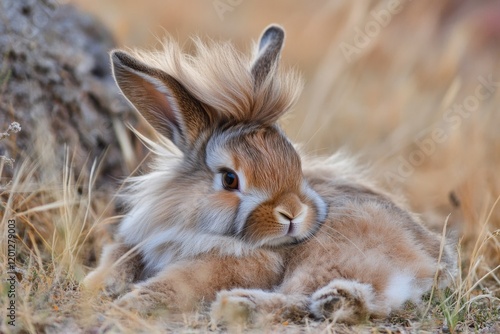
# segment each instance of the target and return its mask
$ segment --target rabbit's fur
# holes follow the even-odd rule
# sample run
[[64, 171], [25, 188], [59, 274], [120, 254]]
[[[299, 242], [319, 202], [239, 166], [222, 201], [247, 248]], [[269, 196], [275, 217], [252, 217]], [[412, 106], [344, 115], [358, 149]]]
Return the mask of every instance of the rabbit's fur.
[[215, 320], [230, 320], [235, 317], [268, 314], [286, 318], [311, 314], [317, 317], [331, 317], [343, 322], [356, 322], [371, 316], [385, 316], [408, 300], [418, 301], [422, 294], [430, 289], [436, 277], [443, 286], [456, 272], [455, 254], [453, 248], [423, 226], [418, 219], [388, 194], [371, 184], [349, 159], [339, 155], [324, 159], [302, 158], [275, 122], [292, 107], [301, 89], [300, 80], [294, 72], [281, 70], [278, 64], [285, 33], [275, 24], [265, 30], [252, 58], [248, 59], [228, 44], [206, 45], [196, 39], [197, 55], [184, 55], [173, 41], [166, 42], [163, 51], [154, 53], [113, 51], [111, 55], [114, 77], [122, 92], [158, 133], [172, 141], [148, 142], [156, 156], [151, 173], [133, 178], [125, 196], [129, 211], [119, 227], [114, 243], [105, 248], [98, 268], [88, 275], [84, 282], [88, 288], [103, 287], [109, 294], [122, 295], [115, 303], [146, 313], [156, 307], [188, 311], [203, 302], [212, 302], [212, 314]]

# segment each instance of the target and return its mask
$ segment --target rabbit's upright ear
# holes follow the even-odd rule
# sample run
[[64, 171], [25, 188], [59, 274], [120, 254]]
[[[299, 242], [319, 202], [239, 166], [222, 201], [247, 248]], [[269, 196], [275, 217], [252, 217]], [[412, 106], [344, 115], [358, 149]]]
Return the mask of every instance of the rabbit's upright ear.
[[267, 77], [272, 69], [277, 66], [284, 41], [285, 34], [283, 28], [277, 25], [271, 25], [266, 28], [261, 37], [259, 43], [258, 48], [251, 70], [253, 77], [254, 77], [255, 87], [259, 87]]
[[163, 71], [149, 66], [122, 51], [112, 51], [111, 56], [114, 77], [119, 87], [125, 96], [154, 128], [161, 134], [167, 137], [183, 151], [188, 150], [201, 131], [210, 124], [210, 118], [203, 108], [200, 102], [193, 97], [176, 79]]

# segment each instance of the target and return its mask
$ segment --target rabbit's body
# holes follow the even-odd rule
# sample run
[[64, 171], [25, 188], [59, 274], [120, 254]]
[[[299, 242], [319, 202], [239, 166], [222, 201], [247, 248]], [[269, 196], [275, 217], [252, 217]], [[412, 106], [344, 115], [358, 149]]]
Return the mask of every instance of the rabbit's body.
[[455, 271], [453, 251], [447, 244], [440, 248], [440, 238], [423, 227], [416, 218], [389, 196], [372, 185], [341, 156], [315, 161], [302, 158], [276, 124], [276, 120], [292, 106], [300, 88], [296, 75], [279, 71], [277, 66], [284, 35], [280, 27], [272, 26], [265, 31], [251, 65], [227, 44], [211, 49], [198, 42], [199, 55], [195, 58], [186, 57], [173, 45], [166, 45], [165, 54], [136, 53], [138, 60], [123, 52], [115, 51], [112, 55], [115, 78], [123, 93], [159, 133], [170, 139], [182, 153], [174, 151], [171, 145], [149, 143], [157, 155], [151, 173], [133, 179], [126, 196], [129, 212], [119, 227], [115, 243], [105, 248], [99, 267], [85, 279], [88, 287], [103, 285], [109, 293], [122, 294], [135, 282], [134, 289], [117, 300], [118, 305], [144, 311], [160, 306], [182, 310], [191, 309], [203, 301], [215, 301], [212, 306], [214, 317], [224, 319], [257, 313], [274, 313], [286, 316], [312, 314], [319, 317], [334, 317], [340, 321], [354, 322], [371, 315], [386, 315], [408, 300], [416, 300], [432, 286], [433, 281]]

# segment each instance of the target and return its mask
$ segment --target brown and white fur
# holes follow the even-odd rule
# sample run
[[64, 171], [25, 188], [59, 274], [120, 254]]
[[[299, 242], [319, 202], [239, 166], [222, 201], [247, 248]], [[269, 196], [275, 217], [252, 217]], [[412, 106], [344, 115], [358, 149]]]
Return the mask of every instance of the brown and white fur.
[[122, 296], [115, 302], [120, 306], [147, 312], [159, 307], [183, 311], [195, 308], [201, 301], [211, 302], [214, 319], [227, 320], [238, 314], [279, 313], [284, 317], [295, 313], [334, 318], [339, 321], [357, 322], [371, 315], [387, 315], [408, 300], [418, 301], [421, 295], [431, 288], [436, 274], [445, 282], [446, 275], [456, 272], [454, 250], [448, 245], [441, 249], [440, 238], [423, 227], [415, 216], [365, 179], [348, 160], [339, 155], [326, 159], [303, 159], [275, 122], [292, 107], [301, 89], [300, 81], [294, 72], [284, 71], [278, 66], [284, 35], [282, 28], [272, 25], [265, 30], [252, 58], [245, 58], [228, 43], [209, 46], [195, 39], [197, 55], [184, 55], [173, 41], [166, 41], [163, 51], [153, 53], [113, 51], [111, 55], [114, 77], [124, 95], [158, 133], [172, 142], [149, 143], [156, 156], [151, 173], [133, 178], [125, 196], [129, 212], [119, 226], [114, 243], [104, 249], [99, 266], [85, 278], [84, 285], [90, 289], [104, 288], [108, 293]]

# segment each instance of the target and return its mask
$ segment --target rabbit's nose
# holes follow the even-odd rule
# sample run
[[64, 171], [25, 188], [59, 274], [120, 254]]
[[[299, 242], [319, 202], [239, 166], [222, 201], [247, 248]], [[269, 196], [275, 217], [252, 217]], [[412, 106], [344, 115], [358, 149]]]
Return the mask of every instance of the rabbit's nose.
[[307, 208], [304, 204], [300, 203], [297, 207], [293, 208], [288, 208], [281, 206], [277, 207], [274, 211], [279, 223], [286, 225], [293, 223], [300, 224], [303, 220]]
[[276, 206], [274, 209], [274, 213], [280, 223], [285, 224], [292, 222], [296, 222], [297, 218], [302, 216], [307, 207], [306, 206], [295, 193], [288, 193], [281, 195], [277, 201]]
[[276, 211], [279, 215], [280, 217], [285, 219], [291, 221], [295, 218], [295, 215], [294, 215], [282, 208], [277, 208]]

